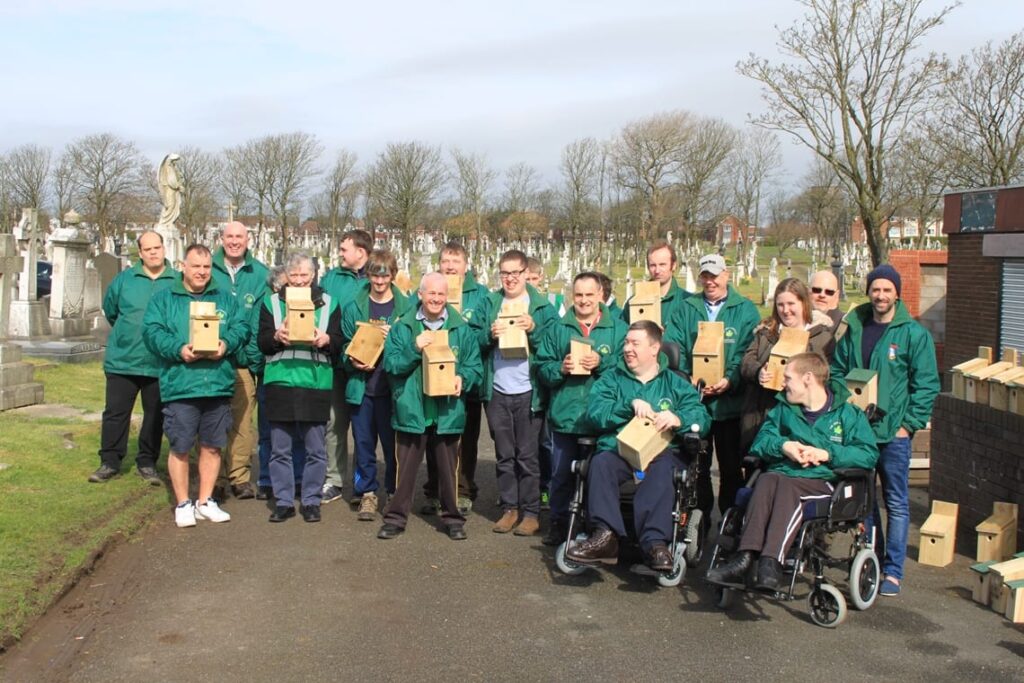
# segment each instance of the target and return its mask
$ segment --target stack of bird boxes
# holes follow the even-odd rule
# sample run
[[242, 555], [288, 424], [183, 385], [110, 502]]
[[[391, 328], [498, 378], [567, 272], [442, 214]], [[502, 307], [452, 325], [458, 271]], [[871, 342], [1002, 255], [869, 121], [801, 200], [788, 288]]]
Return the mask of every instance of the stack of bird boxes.
[[952, 393], [957, 399], [966, 400], [966, 374], [984, 368], [992, 363], [992, 349], [989, 347], [979, 347], [977, 357], [956, 365], [951, 369], [952, 381]]
[[293, 343], [312, 343], [316, 336], [315, 313], [310, 287], [287, 287], [285, 291], [289, 341]]
[[216, 353], [219, 349], [219, 329], [220, 319], [217, 313], [215, 302], [199, 301], [192, 301], [190, 306], [189, 343], [194, 354], [207, 355]]
[[661, 318], [661, 295], [660, 284], [655, 281], [640, 281], [635, 284], [635, 291], [629, 302], [630, 323], [642, 320], [649, 320], [664, 328]]
[[712, 322], [702, 321], [698, 323], [698, 334], [692, 352], [692, 363], [693, 367], [692, 378], [694, 382], [703, 380], [706, 385], [711, 386], [720, 381], [725, 375], [724, 323], [717, 321]]

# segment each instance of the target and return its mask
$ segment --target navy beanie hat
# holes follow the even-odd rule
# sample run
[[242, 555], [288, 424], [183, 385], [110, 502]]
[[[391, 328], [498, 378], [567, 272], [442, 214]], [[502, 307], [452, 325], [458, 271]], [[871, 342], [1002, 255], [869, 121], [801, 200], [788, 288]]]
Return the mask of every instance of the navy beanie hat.
[[901, 278], [897, 270], [891, 264], [881, 264], [870, 272], [867, 277], [867, 292], [870, 292], [871, 286], [874, 280], [880, 279], [884, 279], [893, 283], [898, 297], [901, 297]]

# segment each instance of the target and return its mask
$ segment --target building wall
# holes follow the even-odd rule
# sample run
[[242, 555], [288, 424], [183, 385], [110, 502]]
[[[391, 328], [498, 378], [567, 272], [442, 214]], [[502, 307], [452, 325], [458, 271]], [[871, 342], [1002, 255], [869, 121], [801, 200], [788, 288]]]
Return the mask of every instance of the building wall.
[[987, 258], [982, 255], [983, 233], [957, 233], [949, 235], [944, 364], [939, 366], [942, 372], [958, 364], [975, 357], [979, 346], [998, 347], [999, 333], [999, 310], [1002, 261], [997, 258]]
[[[991, 514], [994, 502], [1009, 502], [1018, 504], [1024, 511], [1024, 459], [1020, 455], [1020, 442], [1024, 429], [1024, 416], [957, 399], [949, 394], [941, 394], [937, 400], [932, 418], [931, 454], [929, 492], [931, 499], [959, 503], [957, 543], [958, 551], [970, 557], [975, 556], [977, 535], [974, 527]], [[1018, 526], [1017, 548], [1024, 549], [1024, 523]]]
[[941, 370], [945, 357], [947, 277], [948, 252], [931, 250], [895, 250], [890, 252], [889, 261], [901, 275], [901, 298], [911, 315], [930, 331], [936, 346], [937, 359]]

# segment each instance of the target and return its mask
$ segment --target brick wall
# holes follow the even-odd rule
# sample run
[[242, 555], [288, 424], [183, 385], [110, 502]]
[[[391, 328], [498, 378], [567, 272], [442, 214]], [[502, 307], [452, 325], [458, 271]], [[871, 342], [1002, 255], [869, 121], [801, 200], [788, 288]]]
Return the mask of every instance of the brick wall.
[[938, 365], [942, 370], [945, 356], [945, 306], [943, 301], [940, 310], [935, 306], [946, 294], [947, 282], [937, 282], [936, 274], [948, 264], [949, 252], [930, 250], [896, 250], [889, 253], [889, 261], [901, 275], [901, 299], [912, 316], [917, 319], [931, 332], [935, 342]]
[[950, 234], [949, 239], [946, 314], [946, 338], [944, 358], [939, 371], [946, 371], [951, 367], [975, 357], [979, 346], [990, 346], [997, 349], [999, 336], [999, 307], [1002, 261], [997, 258], [985, 258], [982, 254], [983, 234]]
[[[937, 399], [932, 417], [931, 461], [929, 489], [930, 499], [959, 503], [957, 545], [959, 552], [969, 557], [975, 557], [977, 537], [975, 527], [992, 513], [993, 502], [1009, 502], [1018, 504], [1024, 514], [1024, 459], [1020, 454], [1020, 442], [1024, 429], [1024, 416], [957, 399], [948, 394], [941, 394]], [[1024, 522], [1018, 526], [1017, 549], [1024, 549]]]

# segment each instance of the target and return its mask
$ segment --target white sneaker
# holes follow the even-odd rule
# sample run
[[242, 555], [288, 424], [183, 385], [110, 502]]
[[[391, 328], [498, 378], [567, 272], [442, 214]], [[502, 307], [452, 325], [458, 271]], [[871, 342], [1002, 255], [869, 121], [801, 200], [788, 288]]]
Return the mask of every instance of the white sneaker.
[[191, 500], [187, 500], [176, 506], [174, 513], [176, 526], [180, 528], [193, 527], [196, 525], [195, 507]]
[[222, 510], [214, 499], [208, 498], [206, 502], [195, 507], [195, 518], [201, 519], [217, 523], [230, 521], [231, 517], [228, 513]]

